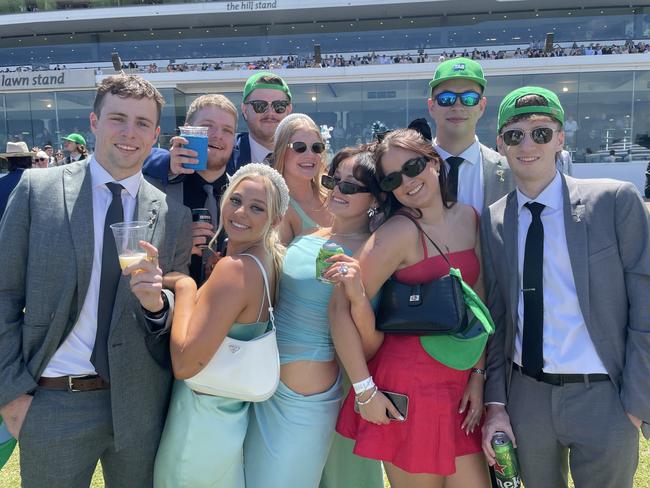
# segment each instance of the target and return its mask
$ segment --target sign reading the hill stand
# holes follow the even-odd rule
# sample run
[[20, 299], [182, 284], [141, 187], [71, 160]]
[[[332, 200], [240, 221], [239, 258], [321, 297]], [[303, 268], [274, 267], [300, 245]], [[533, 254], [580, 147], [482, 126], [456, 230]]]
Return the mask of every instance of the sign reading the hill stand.
[[277, 0], [244, 0], [242, 1], [230, 1], [226, 3], [226, 11], [254, 11], [261, 10], [278, 9]]
[[95, 85], [95, 71], [92, 69], [80, 69], [76, 70], [33, 71], [27, 71], [0, 73], [0, 92], [19, 90], [46, 90], [66, 88], [93, 88]]

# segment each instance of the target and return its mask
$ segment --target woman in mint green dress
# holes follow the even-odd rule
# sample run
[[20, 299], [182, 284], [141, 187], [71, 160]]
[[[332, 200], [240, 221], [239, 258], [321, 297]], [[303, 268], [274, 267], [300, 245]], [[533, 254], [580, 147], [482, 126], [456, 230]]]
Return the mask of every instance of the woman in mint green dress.
[[[369, 210], [376, 207], [381, 194], [374, 177], [374, 162], [370, 153], [358, 148], [345, 148], [334, 157], [329, 173], [323, 181], [329, 193], [325, 203], [334, 217], [332, 226], [319, 229], [312, 233], [295, 237], [288, 248], [280, 277], [279, 299], [275, 311], [275, 318], [281, 366], [281, 382], [274, 396], [267, 401], [254, 404], [244, 448], [246, 488], [318, 488], [328, 456], [332, 458], [332, 466], [337, 472], [336, 480], [329, 476], [324, 482], [331, 487], [350, 488], [367, 487], [382, 488], [380, 463], [364, 460], [354, 455], [348, 442], [336, 442], [334, 450], [330, 451], [334, 437], [334, 427], [339, 411], [343, 394], [341, 373], [335, 357], [327, 311], [330, 293], [337, 282], [349, 292], [351, 299], [363, 296], [357, 261], [351, 257], [369, 236]], [[333, 256], [324, 277], [334, 283], [321, 282], [316, 276], [316, 258], [322, 246], [329, 241], [335, 241], [346, 253]]]
[[222, 199], [219, 231], [224, 229], [229, 237], [227, 252], [216, 264], [207, 282], [197, 291], [196, 283], [187, 276], [165, 277], [165, 283], [175, 290], [176, 301], [171, 336], [171, 355], [176, 382], [173, 391], [166, 423], [157, 455], [154, 472], [154, 487], [161, 488], [244, 488], [243, 442], [248, 429], [250, 403], [235, 399], [196, 393], [183, 381], [199, 372], [210, 360], [227, 336], [244, 341], [253, 339], [268, 331], [272, 297], [284, 252], [276, 229], [289, 204], [288, 188], [277, 171], [262, 164], [250, 164], [235, 172]]

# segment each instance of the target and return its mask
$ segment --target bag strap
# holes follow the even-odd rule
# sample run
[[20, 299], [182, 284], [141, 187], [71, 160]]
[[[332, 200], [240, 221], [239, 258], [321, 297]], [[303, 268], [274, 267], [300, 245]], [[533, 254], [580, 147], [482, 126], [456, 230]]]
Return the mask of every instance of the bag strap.
[[274, 328], [275, 327], [274, 322], [274, 318], [272, 302], [270, 294], [270, 290], [266, 271], [260, 260], [255, 256], [251, 254], [246, 253], [242, 253], [241, 256], [248, 256], [252, 258], [256, 263], [260, 269], [264, 280], [265, 289], [267, 298], [269, 303], [268, 312], [269, 310], [269, 318]]
[[406, 217], [414, 223], [417, 228], [433, 245], [449, 266], [452, 269], [452, 265], [451, 263], [445, 254], [437, 244], [433, 240], [422, 228], [415, 218], [411, 215], [405, 212], [397, 212], [396, 215], [401, 215]]

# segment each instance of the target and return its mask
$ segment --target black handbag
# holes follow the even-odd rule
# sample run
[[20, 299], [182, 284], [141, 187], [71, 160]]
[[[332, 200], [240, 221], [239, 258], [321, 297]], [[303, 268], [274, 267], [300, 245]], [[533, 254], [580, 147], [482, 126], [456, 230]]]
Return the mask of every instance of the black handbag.
[[[399, 282], [392, 277], [383, 285], [376, 315], [376, 329], [386, 333], [420, 335], [451, 334], [459, 333], [467, 327], [468, 321], [467, 312], [463, 296], [462, 285], [459, 279], [454, 275], [447, 275], [427, 283], [409, 285]], [[423, 231], [419, 224], [412, 216], [400, 213], [410, 219], [435, 247], [451, 268], [451, 263], [435, 242]]]

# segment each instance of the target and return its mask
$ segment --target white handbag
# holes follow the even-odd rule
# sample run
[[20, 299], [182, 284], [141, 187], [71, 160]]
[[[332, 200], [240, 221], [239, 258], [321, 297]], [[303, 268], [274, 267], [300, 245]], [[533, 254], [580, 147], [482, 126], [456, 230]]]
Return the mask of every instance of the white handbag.
[[260, 402], [266, 400], [272, 396], [278, 387], [280, 376], [280, 367], [275, 328], [273, 310], [266, 271], [257, 257], [249, 254], [241, 254], [253, 258], [261, 270], [264, 280], [266, 295], [269, 302], [269, 315], [272, 328], [262, 335], [248, 341], [241, 341], [226, 336], [222, 343], [206, 366], [194, 376], [185, 380], [186, 385], [195, 392], [253, 402]]

